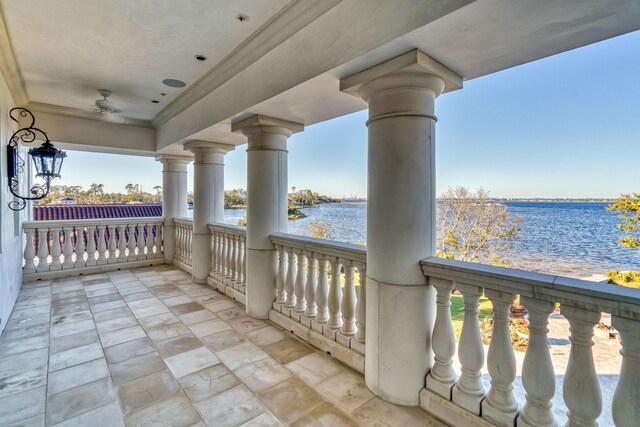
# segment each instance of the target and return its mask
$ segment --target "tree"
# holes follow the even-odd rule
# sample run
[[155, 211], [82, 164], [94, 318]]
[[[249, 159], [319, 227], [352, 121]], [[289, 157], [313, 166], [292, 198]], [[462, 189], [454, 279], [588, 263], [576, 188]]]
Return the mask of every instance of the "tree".
[[460, 187], [448, 189], [438, 204], [439, 229], [438, 256], [466, 261], [486, 263], [496, 265], [506, 265], [505, 254], [510, 248], [512, 242], [517, 240], [522, 218], [510, 215], [506, 206], [489, 198], [489, 193], [481, 188], [473, 194], [468, 188]]
[[619, 218], [624, 221], [616, 226], [618, 229], [627, 233], [625, 236], [619, 238], [619, 244], [629, 248], [640, 248], [640, 194], [635, 193], [631, 194], [623, 194], [610, 205], [606, 209], [610, 211], [614, 211], [619, 213]]
[[162, 195], [162, 186], [154, 186], [153, 188], [156, 192], [157, 195], [160, 196]]
[[127, 194], [131, 194], [133, 193], [135, 188], [134, 184], [130, 183], [125, 186], [125, 191], [126, 189]]

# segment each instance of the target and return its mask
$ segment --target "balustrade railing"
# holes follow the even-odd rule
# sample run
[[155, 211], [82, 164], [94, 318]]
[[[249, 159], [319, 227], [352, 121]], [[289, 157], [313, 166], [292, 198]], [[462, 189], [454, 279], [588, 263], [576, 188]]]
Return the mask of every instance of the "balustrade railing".
[[[562, 397], [567, 409], [567, 425], [595, 426], [603, 408], [603, 401], [592, 352], [594, 326], [599, 322], [602, 312], [611, 313], [613, 326], [620, 332], [622, 349], [622, 364], [611, 410], [613, 420], [617, 426], [636, 426], [640, 417], [640, 406], [637, 399], [640, 388], [640, 290], [580, 280], [437, 258], [422, 260], [422, 269], [437, 292], [437, 308], [432, 340], [435, 361], [426, 379], [426, 389], [497, 426], [513, 426], [516, 419], [518, 426], [559, 426], [551, 403], [556, 391], [556, 378], [547, 339], [549, 316], [560, 303], [560, 313], [567, 318], [570, 326], [570, 355], [563, 383]], [[529, 338], [521, 372], [517, 372], [516, 361], [510, 338], [509, 320], [510, 306], [519, 295], [521, 304], [528, 310]], [[450, 310], [452, 292], [455, 288], [463, 295], [464, 317], [457, 351], [462, 374], [457, 377], [452, 366], [456, 345]], [[479, 299], [484, 294], [492, 303], [493, 323], [486, 361], [478, 319]], [[514, 397], [513, 383], [519, 373], [526, 393], [526, 401], [521, 407]], [[485, 391], [480, 374], [485, 364], [491, 379], [489, 389]], [[433, 410], [433, 402], [426, 403], [426, 394], [421, 403], [426, 410]], [[447, 411], [438, 414], [455, 414]]]
[[270, 236], [278, 253], [278, 268], [276, 284], [276, 294], [273, 306], [275, 310], [293, 319], [308, 328], [348, 348], [351, 348], [364, 355], [366, 304], [366, 248], [357, 245], [278, 233]]
[[174, 218], [175, 240], [175, 249], [174, 262], [180, 267], [191, 272], [192, 262], [192, 245], [191, 245], [193, 237], [193, 223], [192, 219], [186, 218]]
[[209, 225], [211, 236], [212, 255], [210, 277], [214, 279], [218, 285], [218, 289], [227, 293], [228, 295], [233, 296], [230, 290], [234, 289], [238, 292], [244, 295], [246, 287], [246, 228], [226, 224], [216, 223]]
[[[163, 218], [122, 218], [117, 219], [84, 220], [32, 221], [23, 223], [23, 231], [25, 238], [23, 273], [25, 277], [36, 276], [40, 277], [47, 273], [75, 270], [73, 274], [87, 268], [100, 268], [107, 265], [163, 259], [162, 241]], [[65, 275], [63, 272], [54, 275]]]

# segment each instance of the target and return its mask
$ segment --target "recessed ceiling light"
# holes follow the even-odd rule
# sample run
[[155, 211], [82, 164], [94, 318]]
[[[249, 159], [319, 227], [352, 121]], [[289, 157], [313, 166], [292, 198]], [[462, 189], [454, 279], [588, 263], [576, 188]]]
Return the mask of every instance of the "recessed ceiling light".
[[182, 81], [175, 79], [166, 79], [161, 82], [167, 86], [177, 88], [185, 87], [186, 85], [186, 83]]
[[206, 61], [207, 59], [207, 57], [203, 55], [195, 55], [195, 59], [199, 61]]
[[249, 16], [248, 16], [244, 14], [240, 14], [235, 18], [240, 22], [244, 22], [249, 20]]
[[152, 103], [157, 104], [160, 102], [157, 100], [151, 100]]

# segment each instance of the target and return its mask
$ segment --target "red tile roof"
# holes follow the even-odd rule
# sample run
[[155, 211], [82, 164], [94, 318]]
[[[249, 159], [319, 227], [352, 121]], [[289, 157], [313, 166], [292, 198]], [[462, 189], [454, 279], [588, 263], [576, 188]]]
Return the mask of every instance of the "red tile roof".
[[121, 218], [138, 217], [158, 217], [162, 216], [162, 204], [107, 204], [101, 205], [97, 204], [95, 205], [46, 205], [33, 207], [33, 219], [37, 221], [43, 220], [69, 220], [92, 219]]

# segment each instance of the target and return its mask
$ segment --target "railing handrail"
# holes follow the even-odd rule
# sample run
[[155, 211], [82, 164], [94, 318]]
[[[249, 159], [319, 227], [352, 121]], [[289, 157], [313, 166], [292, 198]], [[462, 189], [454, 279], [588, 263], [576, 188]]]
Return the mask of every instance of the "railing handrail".
[[208, 223], [208, 227], [210, 231], [220, 231], [225, 232], [236, 235], [246, 236], [246, 227], [228, 224], [220, 223]]
[[122, 217], [124, 218], [93, 219], [71, 220], [49, 220], [27, 221], [23, 221], [23, 229], [34, 229], [48, 227], [61, 227], [71, 225], [90, 225], [116, 225], [126, 223], [156, 223], [165, 221], [163, 217]]
[[174, 223], [178, 223], [182, 224], [191, 225], [193, 224], [193, 220], [192, 218], [182, 217], [177, 217], [173, 218]]
[[273, 245], [280, 245], [329, 256], [354, 261], [359, 263], [366, 264], [366, 249], [362, 246], [350, 243], [323, 239], [319, 239], [305, 236], [294, 235], [285, 233], [275, 233], [270, 235]]
[[598, 283], [585, 280], [539, 273], [522, 270], [434, 257], [430, 257], [421, 261], [422, 270], [425, 276], [438, 278], [504, 292], [512, 293], [552, 302], [567, 303], [573, 305], [583, 305], [590, 310], [595, 310], [609, 313], [623, 317], [640, 320], [640, 290], [610, 284]]

